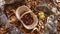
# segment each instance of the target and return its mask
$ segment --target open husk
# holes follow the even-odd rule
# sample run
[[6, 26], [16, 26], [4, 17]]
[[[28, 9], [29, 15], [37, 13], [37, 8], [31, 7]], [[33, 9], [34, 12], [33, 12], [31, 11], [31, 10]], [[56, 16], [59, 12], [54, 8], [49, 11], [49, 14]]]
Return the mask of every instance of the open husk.
[[[38, 23], [38, 19], [37, 16], [27, 6], [22, 6], [17, 8], [17, 10], [16, 10], [16, 16], [18, 18], [18, 20], [20, 20], [23, 25], [26, 29], [33, 29], [37, 24]], [[25, 25], [24, 22], [21, 19], [26, 14], [30, 13], [34, 21], [33, 22], [31, 25]], [[23, 14], [22, 13], [23, 13]], [[22, 14], [22, 15], [21, 14]]]

